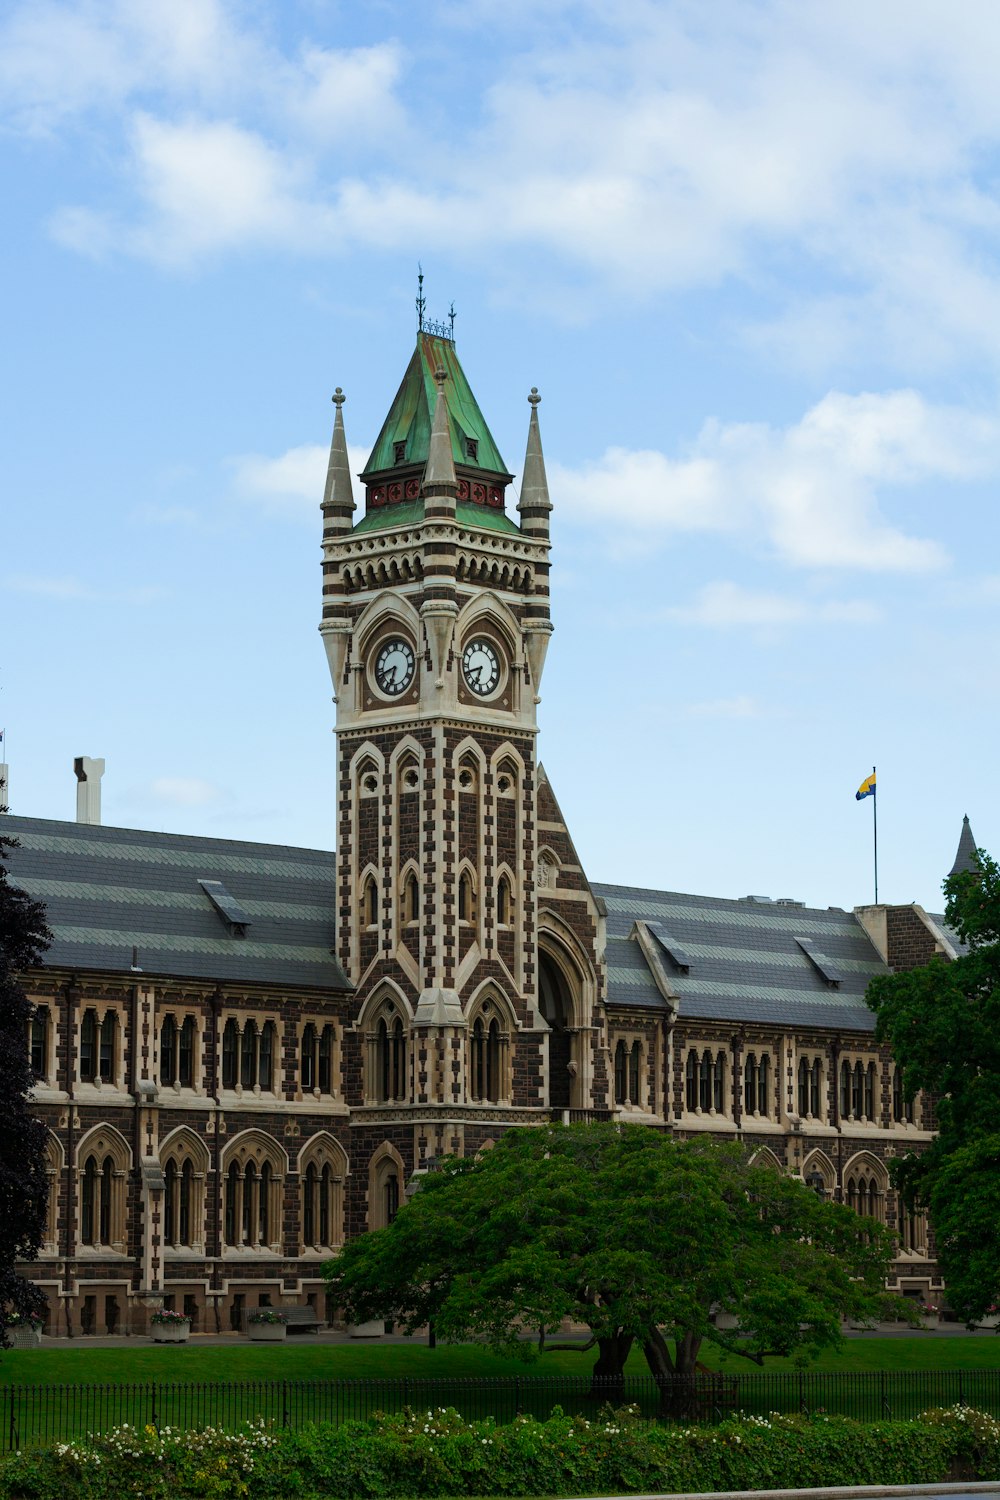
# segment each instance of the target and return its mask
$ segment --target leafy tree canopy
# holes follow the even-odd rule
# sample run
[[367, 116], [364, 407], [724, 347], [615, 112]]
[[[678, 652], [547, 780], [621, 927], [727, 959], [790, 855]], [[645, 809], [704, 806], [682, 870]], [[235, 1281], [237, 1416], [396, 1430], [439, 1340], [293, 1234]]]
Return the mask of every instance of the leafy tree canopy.
[[[444, 1158], [387, 1228], [353, 1239], [327, 1269], [331, 1290], [352, 1321], [386, 1317], [411, 1332], [429, 1322], [445, 1341], [480, 1339], [495, 1349], [531, 1357], [537, 1350], [522, 1339], [527, 1330], [540, 1330], [540, 1345], [568, 1318], [587, 1326], [600, 1352], [594, 1374], [619, 1376], [634, 1341], [639, 1342], [656, 1377], [693, 1373], [703, 1340], [761, 1361], [767, 1353], [810, 1352], [839, 1343], [842, 1317], [873, 1322], [881, 1313], [892, 1242], [882, 1227], [841, 1205], [823, 1202], [799, 1180], [765, 1166], [750, 1165], [743, 1148], [706, 1139], [679, 1141], [643, 1126], [592, 1125], [507, 1131], [495, 1147], [472, 1159]], [[733, 1315], [739, 1328], [718, 1326], [716, 1311]]]
[[911, 1099], [919, 1089], [936, 1096], [938, 1134], [924, 1154], [907, 1156], [892, 1163], [893, 1178], [911, 1207], [928, 1209], [935, 1232], [938, 1257], [948, 1289], [949, 1304], [971, 1324], [1000, 1304], [1000, 866], [981, 849], [976, 856], [977, 869], [950, 876], [945, 883], [947, 919], [969, 950], [951, 963], [936, 957], [926, 966], [877, 979], [869, 987], [866, 1000], [877, 1016], [877, 1037], [888, 1042], [903, 1073], [904, 1094]]
[[17, 841], [0, 835], [0, 1341], [5, 1343], [12, 1312], [22, 1317], [40, 1310], [45, 1301], [38, 1290], [16, 1272], [16, 1264], [36, 1258], [44, 1231], [47, 1190], [44, 1155], [45, 1137], [44, 1127], [30, 1112], [28, 1097], [34, 1081], [27, 1049], [27, 1030], [33, 1009], [17, 976], [40, 962], [50, 940], [42, 906], [9, 881], [6, 863], [8, 850], [17, 847]]

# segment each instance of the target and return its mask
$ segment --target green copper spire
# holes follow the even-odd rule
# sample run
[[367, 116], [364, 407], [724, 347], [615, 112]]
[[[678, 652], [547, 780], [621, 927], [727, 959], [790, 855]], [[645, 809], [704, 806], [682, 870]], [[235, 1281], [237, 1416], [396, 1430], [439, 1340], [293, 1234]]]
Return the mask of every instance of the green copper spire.
[[423, 469], [429, 454], [431, 428], [436, 396], [435, 372], [442, 368], [447, 376], [446, 395], [452, 454], [455, 465], [495, 475], [508, 484], [511, 477], [498, 450], [459, 361], [453, 341], [421, 331], [412, 358], [361, 477], [365, 483], [415, 464]]

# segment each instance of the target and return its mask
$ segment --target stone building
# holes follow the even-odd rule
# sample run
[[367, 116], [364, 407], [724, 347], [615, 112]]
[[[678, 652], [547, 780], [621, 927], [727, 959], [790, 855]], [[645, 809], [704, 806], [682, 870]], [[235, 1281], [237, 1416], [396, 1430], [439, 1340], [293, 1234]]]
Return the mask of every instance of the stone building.
[[158, 1304], [189, 1311], [199, 1329], [235, 1328], [250, 1306], [324, 1302], [323, 1264], [348, 1237], [391, 1220], [414, 1178], [443, 1154], [477, 1152], [505, 1129], [548, 1121], [632, 1120], [683, 1134], [705, 1131], [742, 1140], [762, 1158], [891, 1225], [900, 1240], [893, 1284], [920, 1298], [940, 1287], [925, 1224], [899, 1215], [885, 1162], [927, 1140], [935, 1122], [928, 1101], [905, 1102], [891, 1057], [876, 1045], [863, 991], [872, 976], [958, 950], [943, 921], [913, 906], [812, 910], [793, 900], [727, 900], [590, 883], [535, 750], [536, 714], [549, 634], [549, 499], [534, 390], [517, 520], [506, 497], [511, 480], [446, 332], [423, 330], [361, 480], [363, 513], [356, 511], [339, 389], [323, 513], [322, 631], [338, 710], [338, 853], [101, 827], [96, 809], [101, 762], [78, 761], [80, 815], [76, 824], [5, 815], [3, 829], [19, 839], [11, 876], [46, 904], [55, 940], [42, 969], [26, 977], [36, 1011], [29, 1038], [39, 1111], [49, 1128], [50, 1219], [42, 1256], [30, 1272], [48, 1292], [51, 1331], [143, 1330]]

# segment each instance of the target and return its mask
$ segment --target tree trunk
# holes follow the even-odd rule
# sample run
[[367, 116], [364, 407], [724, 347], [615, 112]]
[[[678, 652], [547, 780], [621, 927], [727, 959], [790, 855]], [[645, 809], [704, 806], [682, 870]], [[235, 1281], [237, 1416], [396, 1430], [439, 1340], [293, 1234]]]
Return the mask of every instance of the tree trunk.
[[634, 1340], [632, 1335], [618, 1334], [613, 1336], [598, 1339], [599, 1354], [592, 1371], [592, 1382], [590, 1395], [618, 1404], [624, 1399], [624, 1370]]
[[696, 1415], [701, 1403], [697, 1377], [697, 1358], [703, 1338], [690, 1332], [678, 1332], [675, 1342], [676, 1354], [672, 1359], [667, 1341], [659, 1328], [650, 1325], [642, 1347], [650, 1370], [659, 1390], [659, 1411], [661, 1416], [675, 1420]]

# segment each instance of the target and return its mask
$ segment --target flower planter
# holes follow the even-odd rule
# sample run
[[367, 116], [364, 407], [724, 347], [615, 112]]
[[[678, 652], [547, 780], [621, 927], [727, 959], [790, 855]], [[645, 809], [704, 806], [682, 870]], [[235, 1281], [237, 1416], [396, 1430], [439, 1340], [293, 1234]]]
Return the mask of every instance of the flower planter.
[[254, 1341], [285, 1341], [287, 1333], [287, 1325], [283, 1323], [254, 1323], [250, 1322], [247, 1328], [249, 1338]]
[[178, 1324], [153, 1324], [151, 1330], [154, 1341], [160, 1343], [185, 1343], [189, 1340], [190, 1324], [186, 1322]]
[[28, 1349], [39, 1347], [41, 1343], [41, 1329], [35, 1329], [29, 1326], [14, 1326], [8, 1328], [7, 1333], [12, 1348]]
[[350, 1338], [363, 1339], [378, 1338], [384, 1336], [385, 1330], [384, 1320], [372, 1320], [356, 1325], [349, 1325], [347, 1330]]

